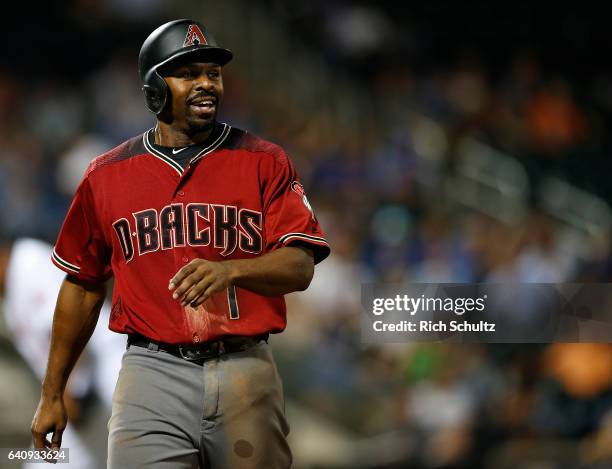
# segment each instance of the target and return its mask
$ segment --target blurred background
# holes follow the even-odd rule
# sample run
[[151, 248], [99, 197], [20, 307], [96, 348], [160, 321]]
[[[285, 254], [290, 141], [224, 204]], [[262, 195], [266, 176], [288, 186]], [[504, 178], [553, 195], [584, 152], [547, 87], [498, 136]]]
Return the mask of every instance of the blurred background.
[[[611, 281], [612, 63], [603, 49], [612, 39], [607, 17], [579, 2], [568, 8], [537, 2], [408, 2], [237, 0], [212, 1], [112, 0], [49, 1], [45, 10], [26, 2], [3, 7], [0, 31], [3, 52], [0, 62], [0, 176], [1, 230], [5, 239], [30, 236], [53, 244], [78, 181], [90, 159], [154, 125], [145, 108], [136, 69], [138, 49], [150, 31], [167, 20], [190, 16], [203, 22], [236, 57], [224, 70], [226, 96], [220, 119], [282, 145], [291, 155], [332, 247], [333, 255], [318, 266], [310, 290], [289, 297], [289, 328], [271, 341], [284, 380], [296, 468], [488, 468], [571, 469], [612, 467], [612, 347], [607, 344], [402, 344], [371, 346], [359, 342], [360, 285], [364, 282], [605, 282]], [[30, 332], [0, 318], [0, 447], [29, 445], [29, 425], [40, 393], [35, 363], [17, 350]], [[74, 427], [99, 468], [104, 466], [108, 406], [94, 382], [108, 375], [92, 360], [84, 385], [74, 387]], [[0, 254], [0, 281], [4, 284], [11, 245]], [[39, 327], [48, 341], [48, 319]], [[25, 283], [38, 281], [35, 269]]]

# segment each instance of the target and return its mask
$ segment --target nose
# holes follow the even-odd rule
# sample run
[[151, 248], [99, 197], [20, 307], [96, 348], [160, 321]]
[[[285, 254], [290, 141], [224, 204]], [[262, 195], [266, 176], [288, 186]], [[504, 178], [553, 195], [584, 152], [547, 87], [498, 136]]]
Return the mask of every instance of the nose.
[[207, 90], [212, 89], [213, 85], [213, 83], [208, 76], [207, 73], [200, 73], [195, 79], [195, 83], [194, 88], [199, 91]]

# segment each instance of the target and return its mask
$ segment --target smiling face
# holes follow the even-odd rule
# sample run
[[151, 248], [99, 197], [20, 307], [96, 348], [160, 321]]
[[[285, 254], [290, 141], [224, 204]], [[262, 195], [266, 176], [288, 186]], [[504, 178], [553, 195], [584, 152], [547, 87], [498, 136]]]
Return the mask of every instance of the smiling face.
[[192, 136], [209, 131], [213, 128], [217, 115], [218, 107], [224, 92], [220, 65], [214, 63], [194, 62], [195, 63], [178, 64], [166, 70], [162, 74], [169, 88], [171, 100], [165, 114], [160, 117], [174, 130]]

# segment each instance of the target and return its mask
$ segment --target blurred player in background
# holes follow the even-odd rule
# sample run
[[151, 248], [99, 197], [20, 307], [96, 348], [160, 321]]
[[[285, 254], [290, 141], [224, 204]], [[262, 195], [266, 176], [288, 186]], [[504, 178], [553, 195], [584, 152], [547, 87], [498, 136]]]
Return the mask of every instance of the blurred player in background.
[[[3, 240], [0, 250], [0, 278], [2, 285], [6, 323], [15, 347], [37, 377], [42, 382], [49, 351], [53, 313], [58, 292], [65, 275], [49, 262], [53, 247], [45, 242], [30, 238], [19, 238], [15, 240]], [[111, 405], [112, 391], [116, 382], [125, 346], [120, 336], [111, 333], [103, 326], [108, 320], [110, 308], [107, 302], [101, 309], [102, 323], [95, 331], [87, 349], [71, 377], [68, 386], [65, 400], [72, 421], [79, 421], [79, 401], [94, 391], [109, 415]], [[68, 425], [63, 435], [64, 445], [70, 452], [70, 461], [65, 467], [84, 469], [100, 467], [73, 425]], [[28, 463], [23, 467], [41, 467], [39, 463]]]

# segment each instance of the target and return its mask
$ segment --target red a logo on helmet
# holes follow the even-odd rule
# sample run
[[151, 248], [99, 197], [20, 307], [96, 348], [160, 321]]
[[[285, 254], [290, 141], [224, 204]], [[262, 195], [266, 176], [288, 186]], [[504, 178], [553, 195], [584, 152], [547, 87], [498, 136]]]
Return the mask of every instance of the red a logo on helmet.
[[207, 42], [202, 32], [199, 27], [195, 24], [191, 24], [188, 29], [183, 45], [185, 47], [195, 45], [207, 45]]

